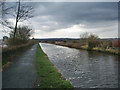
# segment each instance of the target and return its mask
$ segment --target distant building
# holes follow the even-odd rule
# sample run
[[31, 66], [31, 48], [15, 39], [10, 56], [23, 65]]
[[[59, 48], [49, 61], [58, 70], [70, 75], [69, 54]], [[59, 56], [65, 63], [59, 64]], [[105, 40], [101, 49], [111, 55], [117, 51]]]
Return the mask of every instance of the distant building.
[[6, 36], [4, 36], [2, 41], [2, 45], [3, 49], [5, 47], [7, 47], [7, 43], [8, 37]]
[[5, 43], [8, 39], [8, 37], [6, 36], [5, 37], [4, 35], [3, 40]]

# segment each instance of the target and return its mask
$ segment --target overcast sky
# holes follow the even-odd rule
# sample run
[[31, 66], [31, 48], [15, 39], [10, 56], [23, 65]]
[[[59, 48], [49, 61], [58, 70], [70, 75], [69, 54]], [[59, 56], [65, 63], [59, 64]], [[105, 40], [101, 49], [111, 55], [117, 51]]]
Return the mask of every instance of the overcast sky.
[[[28, 4], [32, 5], [35, 9], [35, 13], [34, 11], [35, 17], [29, 20], [29, 22], [27, 21], [23, 23], [27, 25], [28, 25], [34, 29], [34, 33], [33, 37], [38, 38], [79, 38], [80, 34], [85, 33], [83, 32], [88, 32], [97, 34], [99, 37], [104, 38], [118, 37], [118, 3], [114, 2], [74, 2], [40, 2], [34, 3], [36, 2], [32, 2]], [[14, 25], [14, 21], [15, 21], [13, 18], [9, 18], [9, 22], [10, 20]], [[4, 32], [3, 35], [5, 35]]]

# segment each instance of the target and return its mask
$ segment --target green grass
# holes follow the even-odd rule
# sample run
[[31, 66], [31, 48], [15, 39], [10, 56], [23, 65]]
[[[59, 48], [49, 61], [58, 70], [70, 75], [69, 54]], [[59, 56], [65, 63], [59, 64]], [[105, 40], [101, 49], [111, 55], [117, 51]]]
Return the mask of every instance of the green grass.
[[39, 78], [39, 80], [37, 82], [37, 87], [40, 88], [70, 88], [72, 89], [73, 87], [70, 82], [70, 81], [64, 79], [62, 76], [54, 66], [49, 60], [47, 56], [42, 50], [40, 46], [40, 45], [37, 46], [36, 59], [36, 63], [37, 71]]

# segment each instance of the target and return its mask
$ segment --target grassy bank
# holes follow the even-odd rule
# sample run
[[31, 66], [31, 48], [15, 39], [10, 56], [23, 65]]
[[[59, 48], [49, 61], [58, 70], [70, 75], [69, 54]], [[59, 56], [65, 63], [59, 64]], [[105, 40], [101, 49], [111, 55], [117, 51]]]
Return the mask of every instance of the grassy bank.
[[[119, 50], [110, 48], [108, 49], [103, 49], [99, 47], [96, 47], [91, 50], [89, 51], [94, 51], [106, 53], [110, 54], [119, 55], [120, 55], [120, 54]], [[89, 50], [88, 46], [82, 46], [81, 49]]]
[[3, 67], [7, 64], [11, 62], [19, 55], [27, 49], [31, 47], [31, 46], [35, 44], [35, 42], [31, 40], [31, 41], [28, 42], [28, 43], [15, 46], [11, 46], [9, 47], [3, 48], [2, 53], [2, 63]]
[[62, 76], [54, 66], [49, 60], [47, 56], [42, 50], [39, 44], [37, 47], [36, 58], [36, 62], [37, 72], [40, 79], [38, 81], [37, 87], [40, 88], [73, 88], [73, 87], [69, 81], [65, 80]]
[[118, 55], [120, 55], [120, 54], [119, 50], [110, 48], [108, 49], [103, 49], [99, 47], [96, 47], [91, 50], [89, 50], [88, 46], [87, 45], [83, 45], [77, 42], [78, 43], [68, 42], [60, 42], [58, 43], [51, 43], [54, 44], [64, 46], [72, 48], [81, 49], [88, 50], [89, 51], [94, 51], [106, 53]]

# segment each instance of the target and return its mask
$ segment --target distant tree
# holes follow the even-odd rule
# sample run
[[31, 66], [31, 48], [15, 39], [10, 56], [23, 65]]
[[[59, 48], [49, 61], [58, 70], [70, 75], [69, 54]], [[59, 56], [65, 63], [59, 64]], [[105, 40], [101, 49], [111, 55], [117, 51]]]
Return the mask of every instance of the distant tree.
[[94, 34], [90, 34], [87, 40], [88, 46], [89, 49], [93, 49], [95, 47], [99, 46], [99, 44], [100, 40], [98, 36]]
[[91, 49], [97, 46], [99, 46], [100, 40], [98, 36], [94, 34], [86, 32], [80, 35], [80, 42], [82, 42], [84, 46], [84, 43], [88, 44], [88, 49]]
[[84, 34], [83, 32], [80, 36], [80, 42], [85, 43], [86, 43], [90, 33], [86, 32]]

